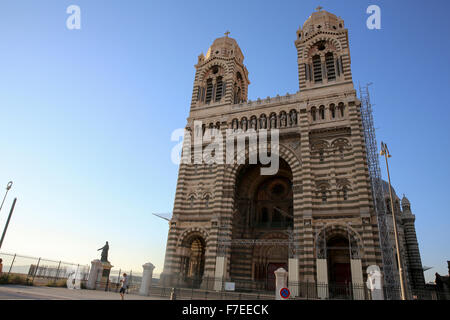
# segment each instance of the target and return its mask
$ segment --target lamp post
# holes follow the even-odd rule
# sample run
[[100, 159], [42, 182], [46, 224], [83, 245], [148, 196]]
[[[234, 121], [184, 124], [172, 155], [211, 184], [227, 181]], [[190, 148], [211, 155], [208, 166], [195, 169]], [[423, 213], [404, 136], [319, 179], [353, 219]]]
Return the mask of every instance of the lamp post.
[[4, 196], [3, 200], [0, 206], [0, 213], [2, 208], [7, 195], [12, 186], [13, 182], [11, 181], [9, 181], [6, 187], [6, 192]]
[[397, 260], [398, 265], [399, 269], [400, 284], [401, 290], [401, 299], [406, 300], [405, 290], [404, 286], [403, 277], [403, 268], [402, 268], [400, 252], [399, 247], [399, 243], [397, 229], [397, 225], [394, 210], [394, 203], [393, 199], [392, 192], [390, 177], [388, 162], [388, 160], [391, 156], [388, 149], [387, 145], [381, 141], [381, 150], [380, 155], [385, 157], [387, 173], [388, 177], [389, 192], [391, 207], [391, 211], [393, 220], [394, 234], [396, 246]]

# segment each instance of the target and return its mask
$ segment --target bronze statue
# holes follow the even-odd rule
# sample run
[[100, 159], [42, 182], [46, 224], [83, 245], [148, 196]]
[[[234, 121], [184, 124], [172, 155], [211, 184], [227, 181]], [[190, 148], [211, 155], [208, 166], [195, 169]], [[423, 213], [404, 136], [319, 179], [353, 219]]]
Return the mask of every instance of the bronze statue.
[[109, 248], [108, 241], [106, 241], [106, 243], [102, 248], [98, 249], [99, 250], [97, 251], [102, 250], [101, 255], [101, 261], [104, 262], [108, 262], [108, 254]]

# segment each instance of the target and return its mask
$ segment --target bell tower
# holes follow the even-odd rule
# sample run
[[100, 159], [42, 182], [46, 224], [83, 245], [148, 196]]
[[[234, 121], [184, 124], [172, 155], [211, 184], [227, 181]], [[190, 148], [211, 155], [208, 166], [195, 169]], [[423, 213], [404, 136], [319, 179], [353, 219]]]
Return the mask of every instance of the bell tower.
[[224, 37], [216, 39], [208, 50], [205, 57], [202, 52], [198, 57], [198, 61], [195, 66], [196, 70], [194, 85], [191, 103], [191, 109], [195, 109], [213, 105], [234, 104], [240, 103], [247, 100], [248, 85], [250, 84], [248, 77], [248, 71], [243, 63], [244, 56], [235, 39], [229, 37], [229, 32], [226, 32]]
[[344, 26], [344, 20], [324, 10], [319, 6], [316, 10], [305, 22], [301, 28], [297, 31], [297, 37], [295, 44], [297, 49], [298, 59], [299, 86], [301, 91], [331, 86], [338, 84], [352, 83], [352, 77], [350, 65], [350, 55], [348, 37], [348, 31]]

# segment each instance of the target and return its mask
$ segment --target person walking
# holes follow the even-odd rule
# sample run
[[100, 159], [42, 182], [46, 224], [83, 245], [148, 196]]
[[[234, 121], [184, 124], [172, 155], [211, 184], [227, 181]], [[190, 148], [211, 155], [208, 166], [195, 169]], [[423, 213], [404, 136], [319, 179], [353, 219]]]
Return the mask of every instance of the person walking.
[[3, 263], [2, 264], [3, 261], [0, 257], [0, 277], [2, 275]]
[[126, 273], [123, 273], [123, 277], [120, 281], [121, 283], [121, 287], [119, 291], [121, 298], [121, 300], [124, 300], [124, 295], [126, 291], [128, 288], [128, 277]]

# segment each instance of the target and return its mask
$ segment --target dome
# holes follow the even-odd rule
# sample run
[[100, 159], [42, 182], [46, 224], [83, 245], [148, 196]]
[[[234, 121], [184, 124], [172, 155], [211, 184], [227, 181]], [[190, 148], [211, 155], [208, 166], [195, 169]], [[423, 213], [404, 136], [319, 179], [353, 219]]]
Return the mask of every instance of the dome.
[[401, 201], [401, 204], [403, 208], [408, 207], [409, 209], [411, 205], [409, 200], [404, 194], [403, 197]]
[[[389, 197], [389, 185], [387, 181], [383, 180], [381, 180], [382, 182], [384, 193], [385, 197]], [[392, 194], [393, 194], [394, 201], [399, 199], [393, 186], [391, 185]]]
[[213, 56], [226, 57], [224, 58], [237, 57], [238, 61], [242, 63], [244, 59], [244, 57], [235, 39], [228, 37], [228, 31], [225, 36], [220, 38], [216, 39], [208, 50], [206, 56], [206, 60]]
[[[333, 14], [326, 11], [320, 11], [320, 10], [311, 14], [311, 15], [304, 23], [302, 28], [304, 32], [312, 32], [322, 30], [338, 30], [344, 28], [344, 21], [340, 18]], [[317, 8], [321, 10], [321, 7]]]

